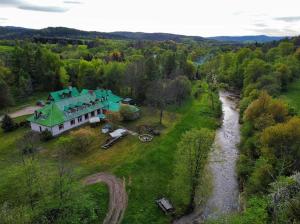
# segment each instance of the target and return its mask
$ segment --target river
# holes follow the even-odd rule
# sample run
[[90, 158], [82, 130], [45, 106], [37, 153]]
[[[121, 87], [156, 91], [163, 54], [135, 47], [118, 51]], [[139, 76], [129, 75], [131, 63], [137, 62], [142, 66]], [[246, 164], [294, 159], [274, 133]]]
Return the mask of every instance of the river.
[[237, 146], [240, 140], [239, 112], [237, 107], [238, 99], [236, 95], [226, 91], [219, 91], [219, 97], [222, 103], [223, 117], [222, 126], [217, 131], [213, 148], [209, 156], [208, 169], [210, 170], [212, 178], [212, 191], [206, 205], [196, 209], [192, 214], [185, 216], [173, 223], [177, 224], [198, 223], [203, 223], [206, 219], [216, 218], [232, 212], [238, 211], [239, 207], [239, 193], [236, 170], [236, 161], [238, 157], [238, 151]]

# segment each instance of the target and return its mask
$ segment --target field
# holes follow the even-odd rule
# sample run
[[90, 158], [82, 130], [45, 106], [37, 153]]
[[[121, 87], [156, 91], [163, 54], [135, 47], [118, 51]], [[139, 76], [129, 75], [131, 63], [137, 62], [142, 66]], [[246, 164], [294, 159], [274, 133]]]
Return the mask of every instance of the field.
[[[166, 223], [170, 221], [171, 217], [165, 216], [156, 206], [155, 201], [158, 197], [165, 196], [169, 198], [174, 204], [178, 214], [183, 212], [188, 201], [188, 194], [182, 195], [176, 195], [173, 189], [186, 187], [175, 184], [172, 175], [175, 162], [181, 158], [175, 158], [175, 154], [180, 137], [184, 132], [192, 128], [198, 128], [205, 127], [215, 130], [218, 126], [218, 120], [211, 108], [209, 96], [205, 93], [198, 98], [190, 98], [185, 104], [178, 108], [171, 108], [164, 114], [162, 134], [149, 143], [142, 143], [134, 136], [128, 136], [106, 151], [99, 147], [106, 137], [101, 134], [99, 128], [81, 127], [95, 132], [97, 139], [92, 143], [91, 148], [87, 154], [70, 157], [66, 162], [72, 165], [78, 179], [79, 180], [90, 174], [103, 171], [112, 173], [125, 180], [129, 201], [123, 222], [128, 224], [139, 223]], [[16, 142], [28, 129], [22, 128], [7, 134], [0, 132], [0, 170], [0, 174], [3, 178], [6, 174], [16, 163], [20, 162], [20, 157], [16, 148]], [[68, 137], [69, 132], [60, 137], [52, 140], [46, 143], [40, 143], [41, 150], [38, 155], [40, 160], [45, 164], [51, 165], [56, 163], [57, 153], [57, 142], [63, 137]], [[134, 131], [139, 124], [157, 124], [159, 119], [158, 112], [147, 108], [142, 108], [142, 115], [140, 119], [134, 122], [122, 124]], [[95, 200], [99, 200], [99, 203], [105, 212], [108, 198], [107, 189], [100, 185], [86, 187], [95, 196]]]
[[0, 54], [4, 53], [8, 53], [14, 50], [14, 47], [10, 46], [8, 46], [0, 45]]
[[290, 84], [288, 88], [288, 91], [281, 96], [281, 98], [285, 100], [288, 104], [295, 108], [298, 113], [300, 112], [300, 79], [298, 79], [298, 80]]

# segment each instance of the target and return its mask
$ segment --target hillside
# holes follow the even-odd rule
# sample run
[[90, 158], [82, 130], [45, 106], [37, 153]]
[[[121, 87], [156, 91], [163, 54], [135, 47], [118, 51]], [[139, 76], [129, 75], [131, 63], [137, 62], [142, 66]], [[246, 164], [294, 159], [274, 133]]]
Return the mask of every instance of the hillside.
[[178, 42], [182, 42], [188, 40], [200, 42], [214, 42], [212, 43], [221, 42], [241, 43], [258, 42], [263, 43], [267, 42], [276, 41], [284, 38], [285, 37], [264, 36], [266, 35], [254, 36], [224, 36], [210, 37], [206, 38], [199, 36], [190, 36], [174, 34], [166, 33], [154, 33], [134, 32], [130, 32], [120, 31], [107, 33], [103, 32], [91, 31], [84, 31], [70, 28], [62, 27], [50, 27], [43, 29], [32, 29], [20, 27], [14, 27], [10, 26], [2, 27], [0, 25], [0, 39], [22, 39], [35, 37], [36, 38], [58, 38], [81, 39], [89, 39], [100, 38], [107, 39], [130, 40], [136, 40], [159, 41], [166, 41], [170, 40]]
[[43, 29], [38, 30], [36, 29], [31, 29], [19, 27], [0, 27], [0, 39], [22, 39], [35, 37], [36, 38], [40, 38], [44, 37], [51, 38], [59, 38], [82, 39], [92, 39], [96, 38], [111, 39], [128, 40], [126, 39], [135, 40], [163, 41], [171, 40], [177, 42], [181, 42], [187, 39], [198, 41], [211, 41], [202, 37], [194, 36], [188, 36], [172, 34], [164, 33], [152, 33], [130, 32], [116, 32], [108, 33], [92, 31], [85, 31], [74, 29], [62, 27], [50, 27]]
[[268, 42], [277, 41], [285, 38], [287, 37], [279, 36], [270, 36], [262, 35], [259, 35], [255, 36], [221, 36], [209, 37], [209, 39], [218, 40], [216, 41], [232, 42], [247, 43], [251, 43], [255, 42], [264, 43]]

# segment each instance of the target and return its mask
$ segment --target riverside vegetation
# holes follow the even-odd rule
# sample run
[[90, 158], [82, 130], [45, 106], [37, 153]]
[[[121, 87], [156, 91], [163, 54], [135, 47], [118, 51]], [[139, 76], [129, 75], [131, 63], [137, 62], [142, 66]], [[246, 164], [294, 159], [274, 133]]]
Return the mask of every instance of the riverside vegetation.
[[[218, 87], [234, 89], [241, 92], [240, 111], [242, 127], [240, 153], [237, 165], [238, 178], [242, 199], [242, 212], [231, 214], [209, 222], [224, 223], [299, 223], [300, 194], [299, 190], [300, 136], [296, 82], [300, 74], [300, 57], [299, 38], [263, 44], [233, 45], [212, 44], [188, 40], [179, 42], [169, 41], [141, 41], [98, 39], [93, 38], [75, 43], [39, 41], [35, 40], [1, 41], [0, 56], [0, 106], [1, 114], [6, 114], [45, 96], [48, 91], [57, 90], [70, 85], [88, 89], [107, 88], [120, 95], [134, 98], [143, 110], [140, 120], [129, 122], [115, 121], [133, 129], [144, 124], [154, 125], [162, 129], [162, 134], [147, 145], [143, 145], [133, 136], [129, 136], [107, 151], [99, 149], [105, 137], [99, 134], [99, 130], [84, 127], [46, 142], [41, 141], [38, 136], [30, 132], [28, 128], [22, 126], [6, 132], [0, 131], [0, 223], [98, 223], [105, 218], [109, 194], [105, 185], [83, 186], [79, 180], [91, 174], [103, 171], [112, 173], [125, 180], [129, 200], [123, 223], [170, 223], [174, 217], [166, 216], [158, 209], [154, 202], [158, 197], [165, 196], [171, 200], [176, 208], [175, 217], [179, 217], [191, 211], [195, 204], [194, 197], [196, 191], [201, 194], [207, 186], [199, 181], [215, 131], [218, 127], [221, 113], [217, 93]], [[187, 152], [192, 149], [196, 159], [200, 158], [195, 170], [190, 170], [183, 164], [188, 164], [189, 158]], [[72, 146], [78, 140], [85, 145], [84, 149], [75, 150]], [[201, 145], [192, 139], [204, 139], [207, 144]], [[189, 148], [184, 147], [186, 140], [192, 140]], [[186, 181], [190, 174], [193, 181]], [[75, 136], [82, 136], [81, 141]]]

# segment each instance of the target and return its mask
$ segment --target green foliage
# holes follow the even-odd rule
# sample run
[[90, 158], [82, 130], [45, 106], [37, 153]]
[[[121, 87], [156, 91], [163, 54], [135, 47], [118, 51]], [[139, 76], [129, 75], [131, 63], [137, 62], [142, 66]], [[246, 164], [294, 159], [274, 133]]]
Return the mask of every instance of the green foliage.
[[47, 129], [43, 131], [40, 133], [41, 140], [45, 142], [51, 140], [53, 138], [52, 133], [48, 130]]
[[212, 224], [265, 224], [269, 223], [268, 212], [268, 201], [266, 198], [262, 197], [252, 197], [247, 201], [245, 210], [242, 213], [222, 218], [215, 221], [210, 221], [207, 223]]
[[[71, 173], [62, 167], [58, 167], [58, 173], [48, 172], [48, 167], [42, 166], [37, 160], [25, 159], [23, 165], [17, 165], [12, 169], [10, 169], [5, 182], [1, 182], [0, 187], [0, 202], [1, 206], [0, 213], [0, 222], [3, 223], [74, 223], [93, 223], [97, 220], [97, 216], [95, 212], [96, 205], [94, 201], [90, 199], [89, 193], [85, 192], [79, 184], [72, 177]], [[14, 191], [9, 190], [14, 187]]]
[[300, 164], [300, 120], [297, 116], [284, 123], [280, 124], [266, 128], [263, 132], [261, 136], [261, 141], [264, 146], [270, 148], [278, 160], [277, 163], [278, 163], [279, 173], [289, 174], [293, 170], [298, 168]]
[[[178, 144], [177, 157], [181, 159], [176, 164], [174, 175], [174, 179], [178, 184], [179, 180], [186, 184], [188, 187], [179, 189], [175, 187], [174, 190], [178, 195], [185, 195], [189, 198], [189, 202], [190, 209], [194, 208], [195, 204], [195, 194], [199, 187], [200, 176], [203, 172], [204, 165], [206, 164], [209, 151], [212, 145], [214, 138], [214, 133], [208, 129], [203, 128], [198, 130], [197, 129], [193, 129], [183, 134], [179, 143]], [[185, 190], [188, 189], [188, 191]]]
[[89, 146], [90, 146], [95, 139], [96, 137], [94, 132], [88, 129], [80, 129], [78, 130], [72, 131], [69, 136], [63, 137], [61, 137], [57, 143], [56, 142], [58, 148], [68, 155], [78, 155], [83, 154], [89, 152], [90, 148]]
[[9, 106], [13, 105], [14, 101], [9, 87], [6, 83], [1, 77], [1, 74], [0, 77], [0, 109], [2, 109], [8, 106]]
[[135, 120], [139, 118], [139, 111], [136, 111], [134, 106], [128, 105], [122, 105], [120, 111], [120, 113], [123, 119], [123, 121], [131, 121]]
[[272, 166], [266, 158], [260, 157], [255, 163], [255, 165], [250, 177], [246, 188], [246, 192], [249, 194], [262, 193], [266, 193], [268, 186], [272, 181], [273, 172], [273, 168]]
[[[240, 110], [242, 125], [241, 132], [242, 136], [240, 146], [240, 155], [237, 164], [237, 170], [239, 177], [240, 188], [246, 192], [246, 201], [254, 195], [265, 195], [270, 189], [270, 183], [276, 180], [278, 176], [287, 175], [291, 175], [294, 171], [299, 169], [299, 148], [298, 133], [299, 119], [295, 117], [298, 103], [297, 99], [299, 94], [297, 90], [298, 82], [293, 83], [300, 75], [299, 51], [293, 41], [286, 40], [277, 44], [246, 47], [233, 51], [222, 51], [202, 66], [202, 70], [208, 79], [215, 76], [218, 81], [240, 90], [242, 94], [242, 98], [240, 102]], [[234, 217], [226, 217], [223, 223], [268, 223], [266, 222], [282, 223], [286, 220], [291, 220], [284, 223], [291, 223], [298, 219], [288, 219], [296, 216], [293, 214], [298, 214], [298, 210], [284, 204], [283, 207], [272, 208], [283, 211], [276, 217], [265, 212], [262, 219], [253, 217], [254, 211], [249, 210], [249, 205], [243, 213]], [[288, 106], [283, 100], [271, 98], [282, 93], [286, 92], [283, 97], [289, 104]], [[299, 202], [296, 196], [292, 201], [295, 207]]]
[[3, 116], [1, 127], [4, 131], [4, 132], [8, 132], [12, 131], [16, 129], [16, 126], [14, 122], [10, 117], [10, 116], [6, 114], [5, 116], [4, 114], [4, 118]]
[[294, 175], [286, 177], [280, 176], [276, 181], [272, 183], [269, 196], [269, 209], [274, 222], [281, 223], [297, 223], [300, 221], [299, 217], [300, 213], [299, 207], [300, 201], [300, 176], [298, 171]]

